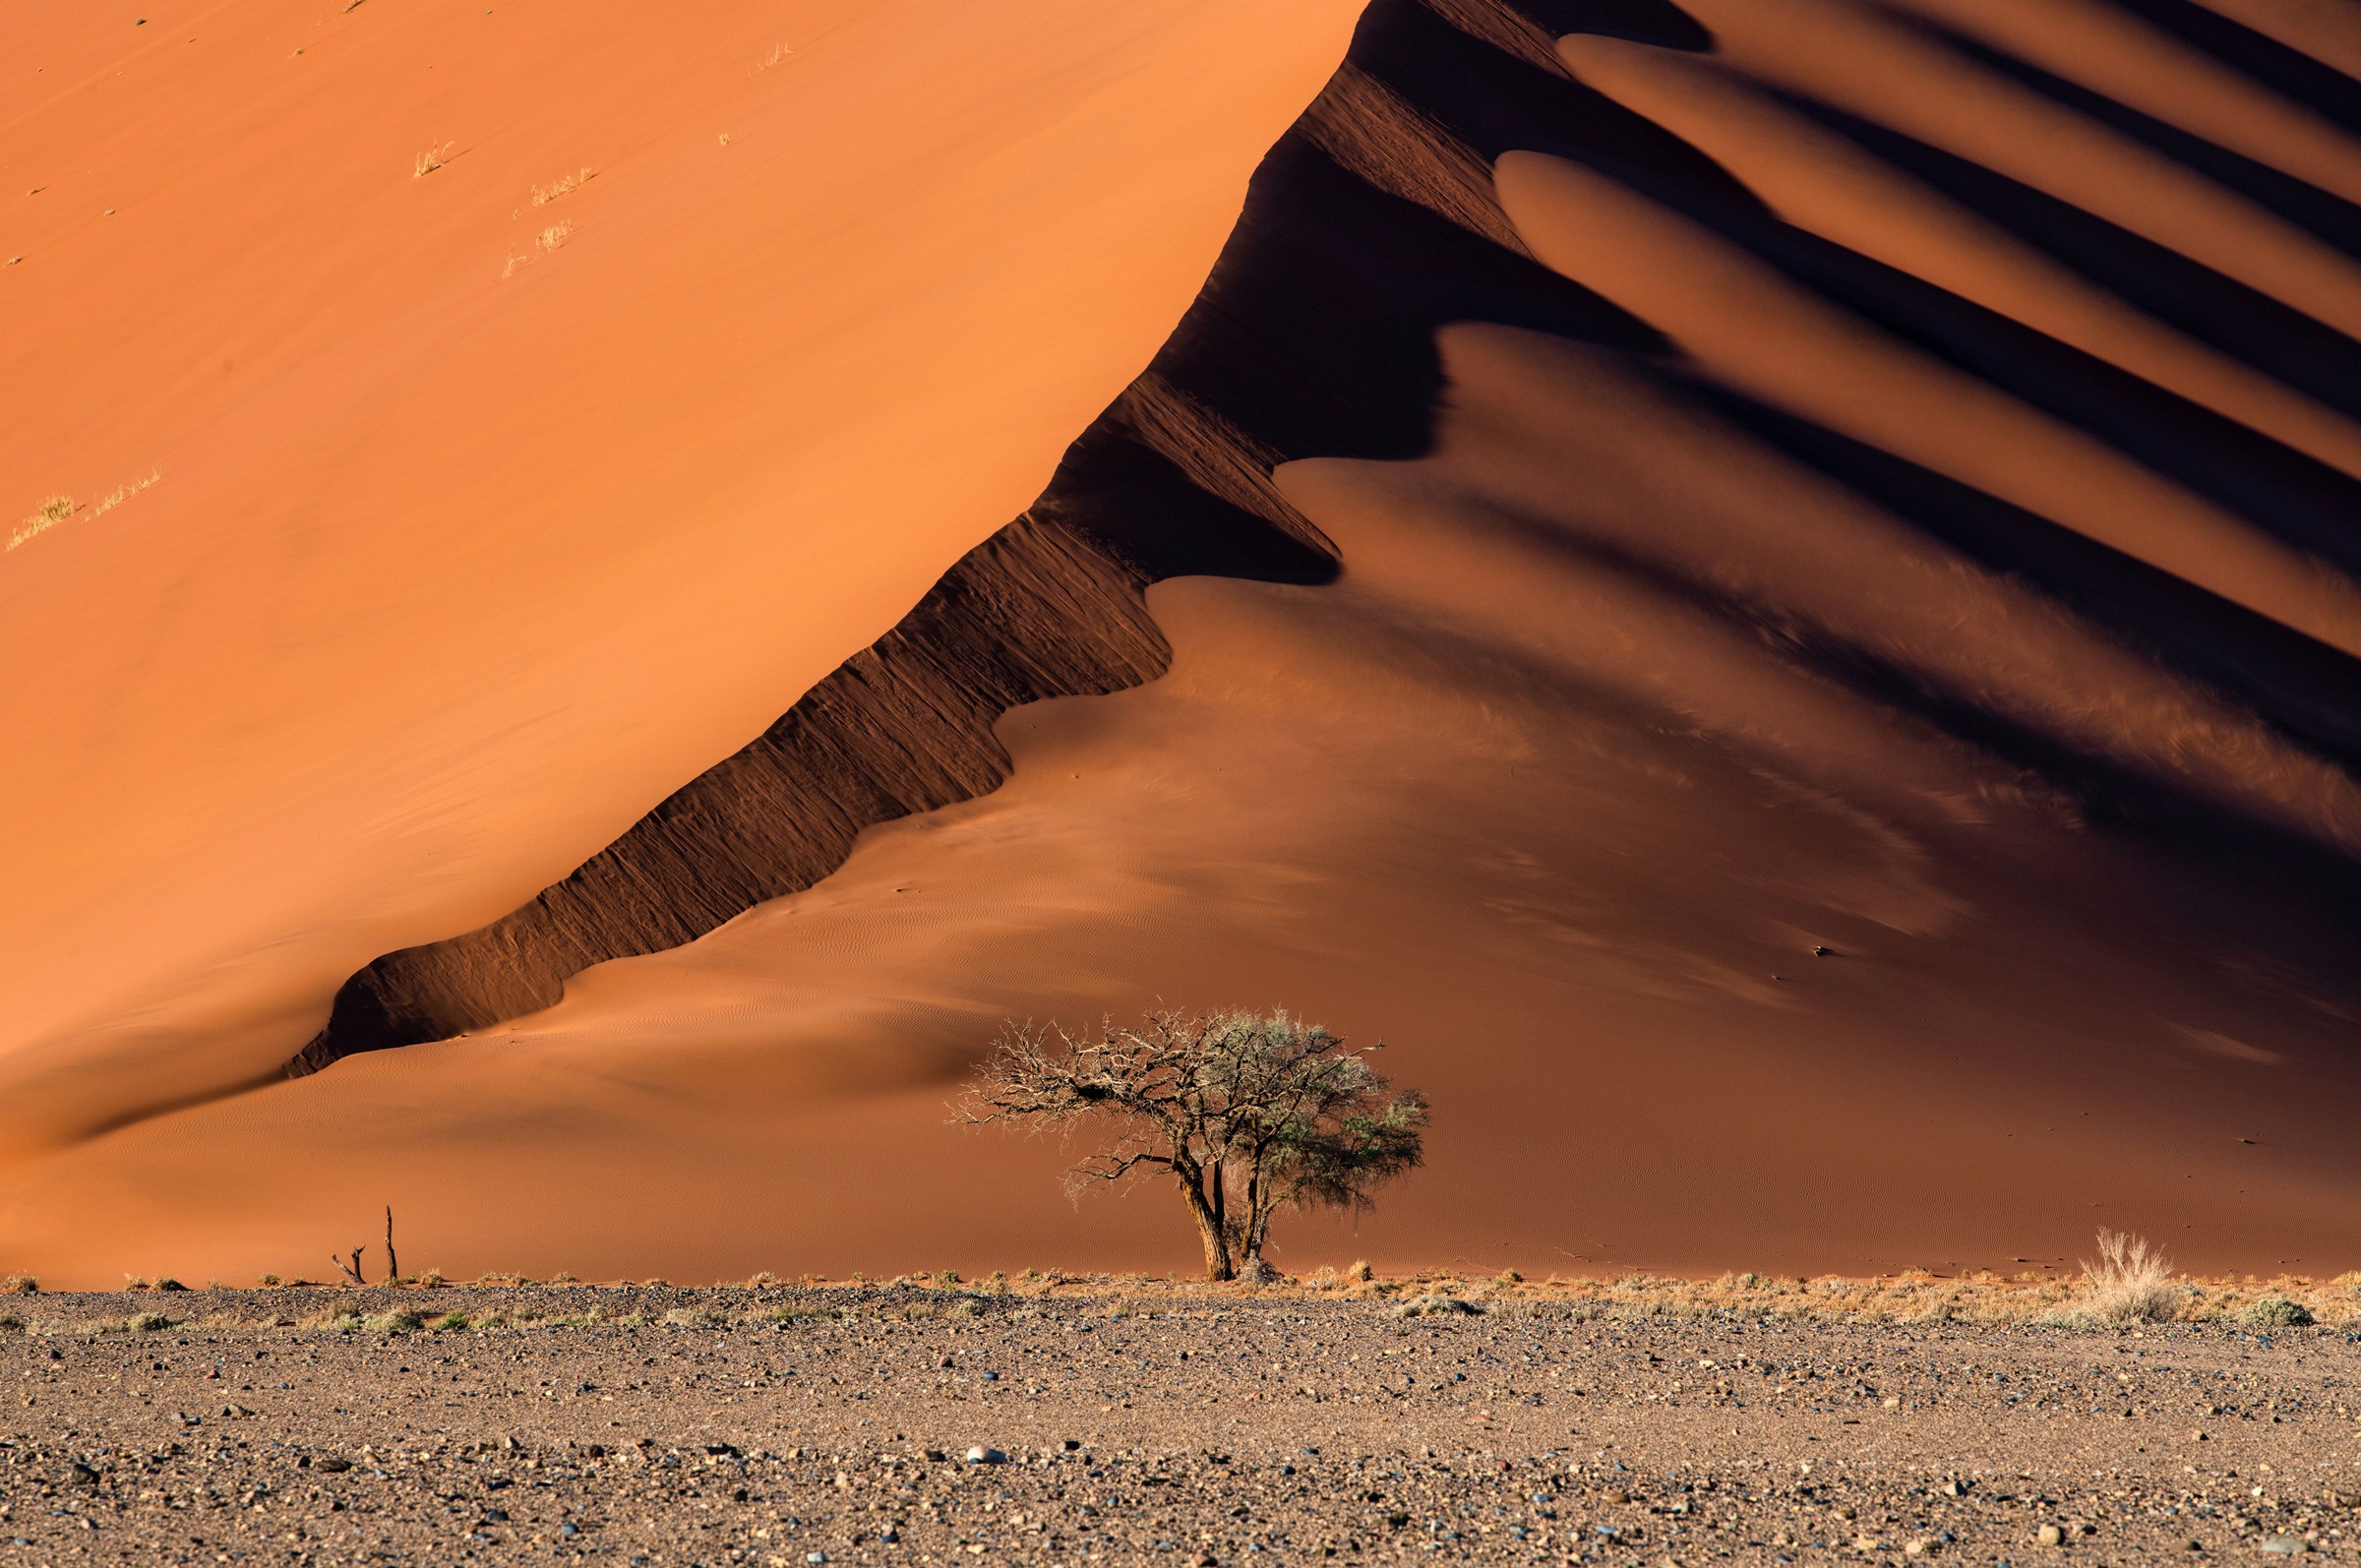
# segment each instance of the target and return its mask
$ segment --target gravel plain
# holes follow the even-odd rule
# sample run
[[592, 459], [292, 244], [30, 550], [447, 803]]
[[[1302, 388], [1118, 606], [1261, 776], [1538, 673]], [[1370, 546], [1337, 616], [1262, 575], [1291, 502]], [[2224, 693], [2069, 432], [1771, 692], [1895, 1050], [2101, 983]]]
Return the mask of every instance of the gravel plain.
[[24, 1326], [0, 1334], [0, 1563], [444, 1564], [584, 1558], [627, 1564], [1211, 1564], [1399, 1561], [2128, 1563], [2361, 1552], [2361, 1343], [2344, 1327], [2259, 1332], [2210, 1324], [2116, 1330], [1580, 1314], [1534, 1302], [1410, 1317], [1386, 1300], [1253, 1297], [1142, 1300], [866, 1289], [474, 1289], [29, 1297], [9, 1303]]

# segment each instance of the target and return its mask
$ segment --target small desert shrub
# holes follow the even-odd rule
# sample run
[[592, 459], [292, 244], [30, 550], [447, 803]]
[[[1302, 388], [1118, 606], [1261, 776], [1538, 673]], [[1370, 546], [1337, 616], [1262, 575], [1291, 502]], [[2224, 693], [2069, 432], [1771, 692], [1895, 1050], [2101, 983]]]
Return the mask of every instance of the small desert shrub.
[[171, 1327], [173, 1322], [163, 1314], [151, 1312], [134, 1313], [126, 1319], [126, 1327], [131, 1331], [143, 1333], [160, 1332]]
[[2143, 1237], [2102, 1228], [2096, 1235], [2100, 1260], [2084, 1262], [2086, 1292], [2080, 1307], [2091, 1316], [2110, 1323], [2163, 1322], [2175, 1317], [2183, 1292], [2175, 1283], [2171, 1264]]
[[777, 1287], [781, 1283], [775, 1275], [766, 1270], [757, 1272], [747, 1281], [747, 1288], [757, 1290]]
[[422, 178], [444, 166], [454, 144], [447, 142], [417, 154], [414, 163], [413, 178]]
[[1473, 1315], [1482, 1313], [1484, 1309], [1476, 1303], [1459, 1298], [1440, 1295], [1424, 1295], [1399, 1303], [1393, 1310], [1395, 1316], [1410, 1317], [1432, 1315]]
[[143, 1292], [151, 1289], [151, 1283], [147, 1278], [129, 1274], [124, 1277], [126, 1281], [125, 1290], [135, 1292]]
[[448, 1284], [447, 1279], [440, 1270], [430, 1269], [418, 1277], [416, 1283], [422, 1288], [438, 1288]]
[[562, 1270], [550, 1277], [549, 1283], [555, 1285], [572, 1285], [579, 1283], [578, 1277], [569, 1271]]
[[2261, 1327], [2297, 1327], [2310, 1326], [2317, 1320], [2305, 1305], [2283, 1296], [2272, 1295], [2261, 1297], [2249, 1305], [2243, 1314], [2243, 1320], [2250, 1325]]
[[23, 1274], [14, 1274], [0, 1280], [0, 1295], [39, 1295], [39, 1284], [35, 1277]]
[[1373, 1279], [1373, 1269], [1366, 1259], [1356, 1261], [1346, 1269], [1345, 1278], [1357, 1282], [1366, 1283]]
[[123, 483], [96, 503], [92, 509], [92, 517], [103, 514], [152, 486], [160, 480], [160, 470], [152, 470], [148, 476]]
[[566, 175], [547, 185], [533, 187], [531, 195], [531, 205], [537, 207], [545, 206], [579, 188], [593, 177], [593, 170], [584, 166], [575, 172]]
[[464, 1330], [470, 1327], [470, 1320], [465, 1313], [456, 1311], [445, 1313], [431, 1321], [428, 1326], [437, 1331], [455, 1331]]
[[259, 1284], [264, 1287], [278, 1287], [281, 1283], [280, 1277], [273, 1273], [266, 1273], [259, 1276]]
[[35, 511], [13, 529], [7, 542], [6, 549], [12, 551], [66, 519], [81, 508], [67, 496], [54, 496], [43, 502]]
[[938, 1286], [946, 1288], [959, 1286], [962, 1282], [962, 1278], [956, 1270], [945, 1269], [937, 1271], [932, 1278]]
[[473, 1283], [479, 1287], [513, 1287], [524, 1285], [528, 1282], [519, 1274], [507, 1271], [497, 1271], [480, 1274]]
[[691, 1308], [675, 1308], [664, 1313], [663, 1322], [669, 1326], [686, 1327], [723, 1327], [729, 1322], [727, 1315], [709, 1305]]
[[26, 1331], [26, 1320], [14, 1313], [0, 1313], [0, 1332], [19, 1333]]
[[1517, 1271], [1513, 1269], [1505, 1269], [1496, 1277], [1494, 1284], [1501, 1286], [1508, 1286], [1523, 1283], [1523, 1276]]
[[360, 1326], [372, 1332], [383, 1333], [403, 1333], [415, 1331], [423, 1325], [423, 1316], [416, 1311], [401, 1307], [364, 1318]]
[[535, 239], [541, 250], [553, 252], [562, 246], [574, 230], [574, 225], [569, 222], [562, 222], [544, 228]]

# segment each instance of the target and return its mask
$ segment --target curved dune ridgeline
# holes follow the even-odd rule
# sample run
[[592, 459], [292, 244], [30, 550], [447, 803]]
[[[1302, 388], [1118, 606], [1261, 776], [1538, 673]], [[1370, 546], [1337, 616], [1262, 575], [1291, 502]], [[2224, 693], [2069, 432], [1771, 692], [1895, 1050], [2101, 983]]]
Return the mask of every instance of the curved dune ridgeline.
[[519, 911], [473, 935], [383, 957], [340, 990], [330, 1024], [289, 1066], [292, 1074], [316, 1070], [352, 1052], [420, 1043], [531, 1012], [558, 1001], [564, 980], [594, 964], [689, 942], [761, 901], [811, 886], [840, 864], [862, 827], [981, 795], [1004, 779], [1008, 762], [991, 728], [1008, 707], [1049, 697], [1116, 691], [1162, 674], [1169, 651], [1139, 596], [1146, 581], [1181, 571], [1225, 571], [1288, 580], [1321, 580], [1333, 566], [1322, 541], [1268, 490], [1268, 463], [1182, 396], [1146, 378], [1073, 453], [1059, 487], [1029, 513], [962, 559], [892, 633], [822, 682], [759, 740], [683, 788], [602, 854]]
[[[2143, 1230], [2193, 1266], [2337, 1273], [2361, 1252], [2361, 26], [2298, 0], [1374, 0], [1332, 76], [1256, 167], [1225, 245], [1112, 373], [1051, 330], [961, 363], [999, 389], [847, 461], [835, 499], [894, 491], [828, 554], [684, 564], [707, 534], [541, 551], [554, 569], [615, 557], [664, 566], [668, 639], [708, 631], [667, 599], [745, 574], [722, 628], [852, 607], [774, 665], [690, 649], [648, 681], [684, 703], [720, 682], [734, 704], [627, 780], [567, 752], [563, 781], [489, 768], [606, 687], [522, 687], [518, 667], [448, 654], [493, 711], [422, 792], [338, 807], [405, 844], [389, 915], [340, 868], [275, 941], [306, 956], [252, 979], [262, 937], [201, 972], [261, 1049], [197, 1071], [147, 992], [42, 1036], [73, 1136], [15, 1166], [0, 1224], [37, 1267], [207, 1271], [393, 1201], [439, 1265], [705, 1277], [771, 1269], [1166, 1265], [1180, 1255], [1152, 1204], [1065, 1205], [1057, 1149], [946, 1128], [941, 1102], [1003, 1020], [1278, 1002], [1388, 1047], [1387, 1070], [1434, 1103], [1430, 1164], [1350, 1232], [1291, 1221], [1289, 1269], [1355, 1255], [1489, 1268], [2067, 1269], [2095, 1223]], [[1018, 488], [960, 487], [967, 532], [938, 525], [913, 476], [967, 474], [999, 449], [970, 428], [1025, 390], [1086, 388]], [[833, 304], [882, 378], [844, 404], [885, 410], [943, 326], [900, 335], [891, 298]], [[1154, 183], [1102, 170], [1054, 205], [1070, 217]], [[761, 540], [832, 515], [817, 491], [748, 526]], [[493, 855], [543, 799], [573, 810], [519, 857]], [[184, 854], [234, 882], [250, 841], [195, 837]], [[664, 470], [690, 498], [738, 471], [700, 458]], [[1097, 83], [1127, 105], [1146, 31]], [[995, 161], [947, 158], [945, 211]], [[543, 638], [555, 659], [639, 599]], [[956, 280], [906, 302], [970, 320]], [[87, 1193], [110, 1216], [89, 1236], [59, 1218]], [[816, 436], [757, 495], [834, 449]], [[750, 432], [809, 430], [767, 404]], [[420, 582], [470, 581], [459, 554]]]
[[[2348, 852], [2361, 837], [2348, 767], [2360, 755], [2361, 358], [2341, 330], [2360, 303], [2361, 154], [2332, 123], [2126, 10], [2084, 0], [1883, 10], [1832, 0], [1719, 7], [1512, 0], [1382, 0], [1367, 11], [1347, 63], [1256, 176], [1241, 223], [1204, 294], [1150, 371], [1077, 446], [1037, 509], [962, 562], [891, 634], [827, 680], [758, 741], [691, 784], [575, 874], [482, 932], [387, 956], [353, 979], [291, 1071], [311, 1071], [352, 1052], [439, 1039], [550, 1006], [566, 978], [600, 961], [672, 947], [833, 871], [862, 827], [987, 792], [1006, 775], [991, 725], [1018, 702], [1116, 690], [1162, 674], [1166, 655], [1139, 589], [1185, 573], [1319, 581], [1328, 542], [1269, 491], [1272, 465], [1303, 456], [1411, 457], [1427, 442], [1426, 406], [1444, 392], [1434, 343], [1445, 323], [1494, 323], [1633, 356], [1573, 362], [1685, 422], [1711, 420], [1797, 460], [1910, 533], [1887, 548], [1933, 564], [1945, 552], [1996, 574], [1967, 616], [2057, 617], [2035, 668], [2009, 669], [1968, 633], [1948, 649], [1840, 624], [1862, 610], [1779, 602], [1786, 588], [1732, 569], [1749, 547], [1729, 539], [1712, 561], [1640, 538], [1613, 541], [1745, 621], [1786, 620], [1795, 658], [2078, 791], [2100, 813], [2182, 798]], [[2217, 18], [2202, 33], [2327, 82], [2320, 66]], [[2055, 73], [2089, 60], [2125, 102]], [[1938, 602], [1931, 583], [1897, 609], [1907, 623]]]

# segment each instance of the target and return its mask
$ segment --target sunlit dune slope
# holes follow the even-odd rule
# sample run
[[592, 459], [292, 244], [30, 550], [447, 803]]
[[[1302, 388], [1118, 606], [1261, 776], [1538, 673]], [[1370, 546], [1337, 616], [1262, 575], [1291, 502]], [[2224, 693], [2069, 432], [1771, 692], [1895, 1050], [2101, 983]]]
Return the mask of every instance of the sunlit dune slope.
[[[342, 984], [268, 988], [288, 1080], [125, 1124], [18, 1166], [0, 1230], [48, 1269], [291, 1267], [391, 1200], [441, 1266], [713, 1275], [767, 1268], [1185, 1262], [1185, 1238], [1155, 1195], [1071, 1213], [1051, 1180], [1059, 1150], [949, 1129], [940, 1102], [1001, 1018], [1282, 1000], [1367, 1039], [1437, 1106], [1429, 1165], [1353, 1236], [1302, 1225], [1283, 1262], [1370, 1255], [1548, 1269], [2059, 1264], [2102, 1222], [2148, 1231], [2193, 1264], [2346, 1268], [2361, 1258], [2361, 1178], [2345, 1132], [2361, 1108], [2361, 134], [2353, 30], [2298, 1], [1377, 0], [1336, 76], [1263, 161], [1221, 261], [1147, 371], [1098, 413], [1032, 505], [735, 755], [683, 785], [532, 901], [382, 954]], [[43, 1036], [64, 1070], [122, 1034]], [[121, 1082], [76, 1077], [82, 1105], [141, 1109]]]
[[227, 7], [159, 0], [145, 16], [54, 5], [11, 16], [1, 126], [0, 408], [0, 528], [19, 535], [52, 495], [82, 508], [0, 558], [0, 1146], [24, 1149], [272, 1074], [313, 1031], [335, 985], [378, 953], [488, 921], [582, 861], [895, 623], [944, 570], [1036, 495], [1066, 445], [1152, 356], [1219, 253], [1255, 161], [1337, 64], [1356, 5], [1071, 0], [469, 5], [283, 0]]

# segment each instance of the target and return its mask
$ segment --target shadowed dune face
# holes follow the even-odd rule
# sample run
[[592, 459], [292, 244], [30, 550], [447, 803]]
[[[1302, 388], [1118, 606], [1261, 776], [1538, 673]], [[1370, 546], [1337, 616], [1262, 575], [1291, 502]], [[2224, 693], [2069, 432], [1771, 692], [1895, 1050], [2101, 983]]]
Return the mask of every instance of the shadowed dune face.
[[[487, 926], [508, 870], [447, 871], [441, 925], [335, 985], [317, 965], [388, 917], [286, 936], [311, 966], [239, 951], [208, 995], [250, 1022], [239, 1056], [188, 995], [103, 1005], [0, 1058], [33, 1094], [24, 1139], [115, 1126], [17, 1164], [0, 1230], [50, 1272], [276, 1265], [391, 1197], [440, 1264], [665, 1273], [1179, 1259], [1159, 1198], [1069, 1213], [1050, 1147], [953, 1133], [939, 1104], [1000, 1019], [1278, 999], [1366, 1037], [1438, 1107], [1430, 1164], [1351, 1239], [1305, 1224], [1289, 1262], [1333, 1250], [1535, 1267], [1980, 1265], [2068, 1255], [2096, 1221], [2149, 1230], [2192, 1264], [2348, 1266], [2361, 1251], [2361, 1182], [2342, 1133], [2361, 1105], [2361, 941], [2350, 918], [2361, 840], [2361, 226], [2352, 30], [2293, 0], [1377, 0], [1335, 78], [1262, 163], [1221, 260], [1145, 373], [1090, 422], [1025, 513], [958, 561], [867, 653], [788, 681], [806, 694], [752, 745], [680, 787], [593, 772], [568, 794], [661, 805], [618, 835], [550, 825], [580, 867]], [[486, 770], [467, 789], [484, 823], [522, 814], [537, 783]], [[236, 1089], [268, 1042], [303, 1075], [161, 1115], [157, 1103]], [[884, 581], [948, 534], [872, 543]], [[1026, 374], [1081, 395], [1091, 367], [1051, 352]], [[310, 868], [319, 910], [357, 896], [338, 863]], [[962, 443], [938, 454], [946, 485], [980, 470]], [[697, 687], [688, 652], [647, 687]]]

